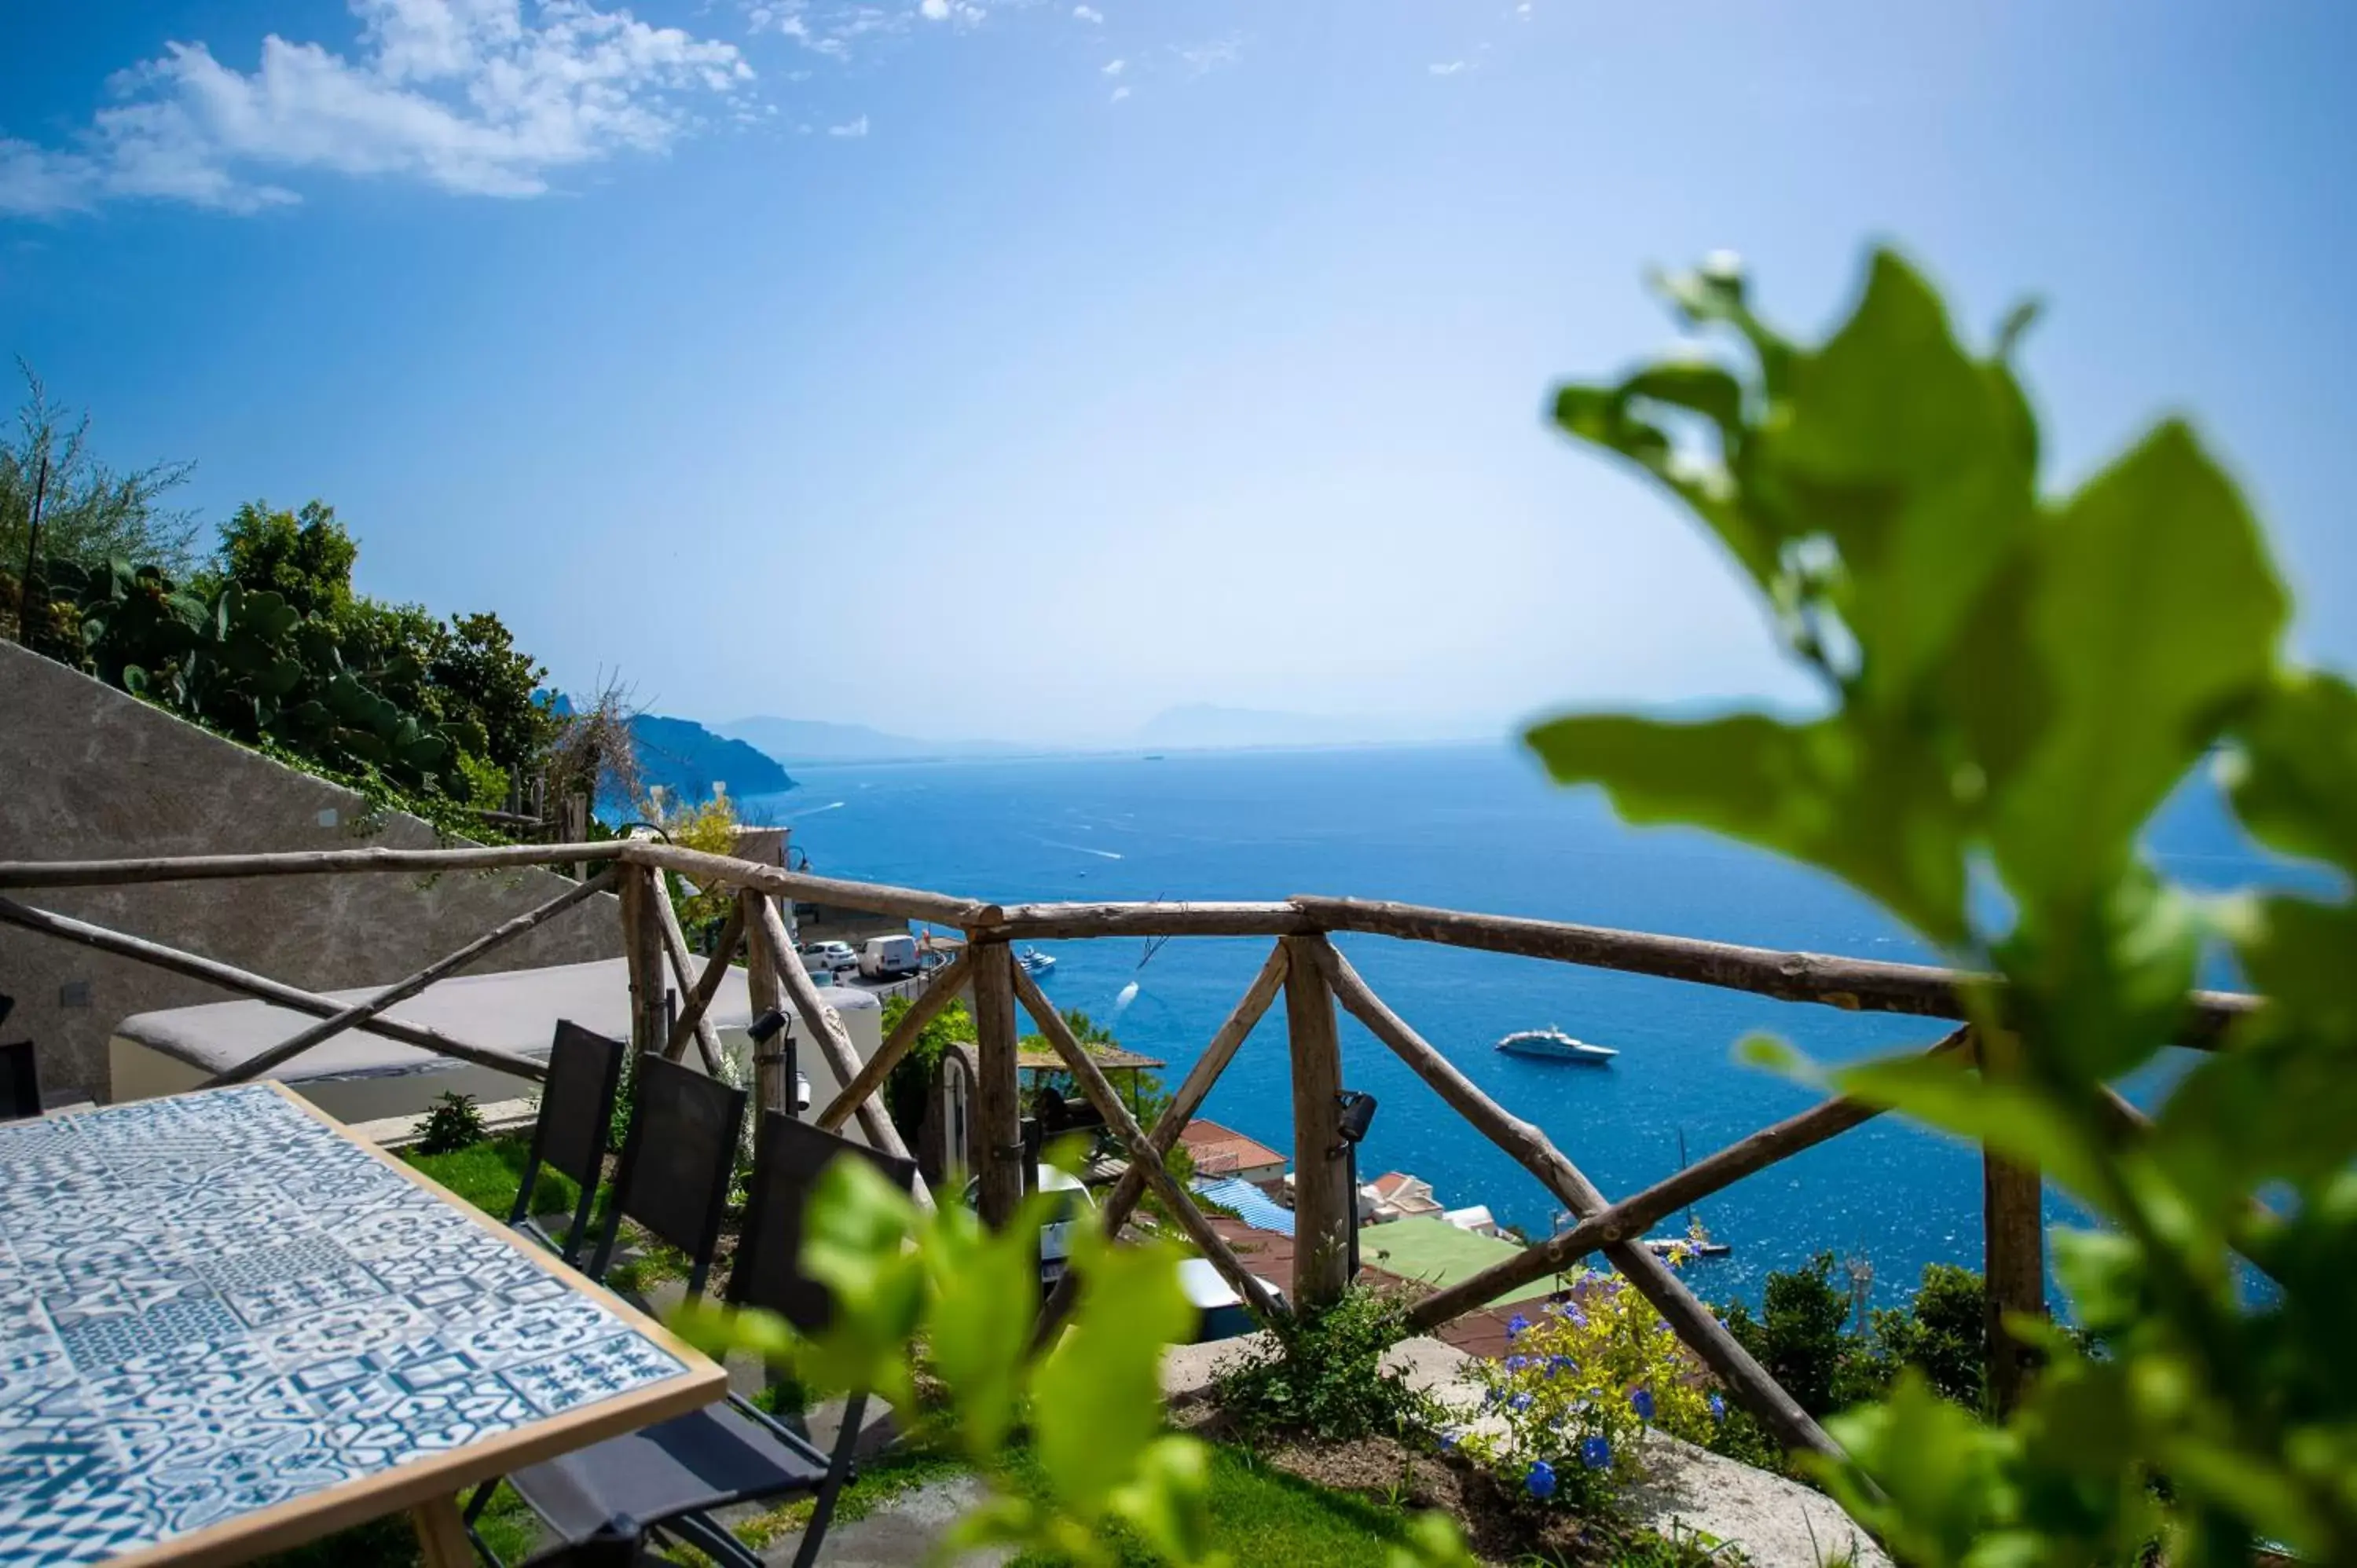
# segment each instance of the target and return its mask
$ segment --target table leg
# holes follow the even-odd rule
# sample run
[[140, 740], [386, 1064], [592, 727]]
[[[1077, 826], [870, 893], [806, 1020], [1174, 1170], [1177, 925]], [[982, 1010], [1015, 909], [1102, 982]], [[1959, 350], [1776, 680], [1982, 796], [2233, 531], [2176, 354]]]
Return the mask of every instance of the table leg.
[[411, 1510], [412, 1520], [420, 1546], [425, 1568], [474, 1568], [476, 1555], [464, 1526], [457, 1497], [439, 1497], [418, 1505]]

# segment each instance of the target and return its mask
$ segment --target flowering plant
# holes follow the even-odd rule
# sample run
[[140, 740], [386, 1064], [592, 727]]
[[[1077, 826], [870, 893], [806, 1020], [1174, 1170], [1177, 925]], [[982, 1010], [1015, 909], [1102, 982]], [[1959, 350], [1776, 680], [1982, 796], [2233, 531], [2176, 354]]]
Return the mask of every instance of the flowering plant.
[[1618, 1486], [1636, 1477], [1641, 1441], [1650, 1426], [1692, 1441], [1705, 1442], [1727, 1408], [1669, 1326], [1642, 1297], [1614, 1273], [1584, 1270], [1575, 1275], [1566, 1297], [1531, 1308], [1510, 1321], [1511, 1353], [1501, 1361], [1477, 1361], [1471, 1373], [1483, 1386], [1482, 1420], [1457, 1443], [1514, 1487], [1540, 1502], [1593, 1510], [1608, 1507]]

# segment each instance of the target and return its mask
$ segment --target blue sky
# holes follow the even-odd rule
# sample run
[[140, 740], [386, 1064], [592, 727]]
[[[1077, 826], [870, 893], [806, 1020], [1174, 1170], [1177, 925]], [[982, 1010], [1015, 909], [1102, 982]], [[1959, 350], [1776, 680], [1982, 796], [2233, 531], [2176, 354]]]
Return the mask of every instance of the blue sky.
[[217, 521], [245, 498], [328, 499], [362, 540], [361, 586], [444, 611], [494, 607], [570, 686], [618, 671], [662, 710], [716, 720], [759, 712], [1028, 740], [1112, 738], [1180, 701], [1375, 714], [1434, 730], [1493, 727], [1555, 703], [1790, 692], [1749, 604], [1695, 532], [1629, 478], [1548, 435], [1537, 415], [1554, 378], [1607, 371], [1671, 338], [1641, 274], [1727, 246], [1746, 256], [1771, 316], [1813, 331], [1840, 306], [1870, 239], [1900, 241], [1985, 329], [2023, 292], [2050, 306], [2027, 353], [2059, 482], [2084, 472], [2160, 412], [2190, 411], [2248, 483], [2303, 594], [2306, 650], [2357, 664], [2357, 553], [2346, 515], [2357, 317], [2349, 302], [2357, 7], [2333, 4], [1755, 1], [1651, 7], [1539, 0], [1018, 4], [1005, 0], [716, 0], [619, 8], [526, 0], [164, 1], [38, 8], [0, 54], [0, 348], [26, 356], [119, 462], [197, 458], [189, 499]]

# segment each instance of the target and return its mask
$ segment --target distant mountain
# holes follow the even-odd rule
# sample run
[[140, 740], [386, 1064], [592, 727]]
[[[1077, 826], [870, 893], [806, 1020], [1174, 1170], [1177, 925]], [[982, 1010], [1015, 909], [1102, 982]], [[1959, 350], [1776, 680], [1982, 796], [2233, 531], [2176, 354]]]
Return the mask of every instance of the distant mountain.
[[1488, 737], [1496, 726], [1422, 719], [1357, 715], [1319, 715], [1192, 703], [1166, 709], [1138, 729], [1135, 743], [1146, 747], [1211, 749], [1398, 743]]
[[929, 740], [890, 734], [862, 725], [757, 715], [713, 726], [721, 734], [748, 744], [770, 757], [791, 763], [899, 761], [1016, 753], [1026, 748], [999, 742]]
[[682, 798], [699, 801], [711, 796], [717, 782], [734, 798], [773, 793], [793, 789], [794, 781], [774, 759], [742, 740], [725, 737], [688, 719], [645, 714], [635, 716], [631, 724], [643, 779]]

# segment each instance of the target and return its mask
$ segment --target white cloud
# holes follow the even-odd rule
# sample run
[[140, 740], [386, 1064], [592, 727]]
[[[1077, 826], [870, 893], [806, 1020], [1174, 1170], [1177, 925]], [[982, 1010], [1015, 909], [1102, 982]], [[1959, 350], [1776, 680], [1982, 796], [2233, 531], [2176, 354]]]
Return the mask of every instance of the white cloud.
[[1232, 33], [1195, 46], [1174, 46], [1172, 51], [1190, 75], [1200, 75], [1234, 64], [1240, 57], [1243, 40], [1241, 35]]
[[1461, 73], [1470, 69], [1469, 63], [1462, 59], [1430, 64], [1427, 69], [1430, 74], [1438, 77], [1451, 76]]
[[920, 9], [926, 18], [938, 21], [947, 19], [950, 14], [950, 6], [947, 0], [922, 0]]
[[1122, 102], [1131, 96], [1132, 90], [1126, 84], [1114, 89], [1110, 97], [1110, 102]]
[[362, 30], [350, 56], [268, 35], [252, 74], [224, 67], [203, 43], [168, 43], [164, 54], [119, 73], [109, 84], [114, 99], [64, 148], [0, 139], [0, 211], [36, 213], [90, 207], [107, 198], [146, 197], [243, 211], [297, 199], [275, 179], [304, 174], [409, 177], [467, 195], [531, 196], [545, 190], [552, 173], [628, 152], [662, 152], [695, 127], [693, 99], [741, 97], [753, 74], [735, 46], [640, 22], [625, 10], [600, 10], [587, 0], [544, 0], [528, 23], [520, 0], [350, 0]]
[[1104, 65], [1102, 69], [1103, 74], [1109, 76], [1119, 76], [1125, 68], [1125, 59], [1116, 59]]
[[830, 126], [827, 133], [830, 136], [841, 138], [864, 138], [869, 134], [869, 119], [863, 113], [853, 121]]
[[1103, 13], [1090, 5], [1084, 4], [1075, 6], [1072, 15], [1075, 19], [1088, 24], [1102, 24], [1104, 18]]

